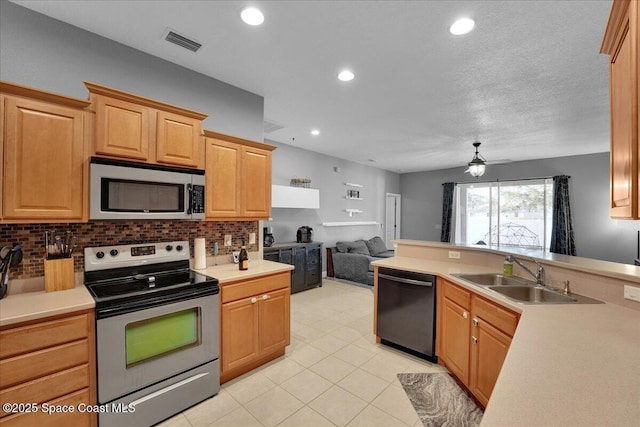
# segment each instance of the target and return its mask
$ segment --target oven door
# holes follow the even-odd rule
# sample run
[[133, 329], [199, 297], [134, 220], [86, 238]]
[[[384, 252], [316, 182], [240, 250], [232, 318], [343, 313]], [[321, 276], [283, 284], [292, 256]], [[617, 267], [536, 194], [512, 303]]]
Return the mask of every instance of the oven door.
[[97, 320], [98, 402], [103, 404], [129, 393], [219, 358], [219, 294], [214, 294]]

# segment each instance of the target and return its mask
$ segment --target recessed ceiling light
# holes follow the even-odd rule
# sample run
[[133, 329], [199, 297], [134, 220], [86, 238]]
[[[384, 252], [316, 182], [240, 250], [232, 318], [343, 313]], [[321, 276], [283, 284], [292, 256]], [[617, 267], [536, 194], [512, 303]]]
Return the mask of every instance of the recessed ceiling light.
[[318, 136], [320, 133], [321, 132], [317, 129], [312, 129], [310, 133], [314, 136]]
[[264, 21], [264, 16], [261, 11], [256, 8], [252, 7], [247, 7], [241, 11], [241, 18], [246, 24], [254, 26], [261, 25]]
[[354, 73], [349, 70], [342, 70], [338, 75], [338, 79], [342, 81], [349, 81], [353, 80], [355, 76]]
[[451, 34], [456, 35], [461, 35], [469, 33], [475, 27], [475, 23], [472, 19], [466, 18], [461, 18], [454, 22], [451, 26], [449, 30]]

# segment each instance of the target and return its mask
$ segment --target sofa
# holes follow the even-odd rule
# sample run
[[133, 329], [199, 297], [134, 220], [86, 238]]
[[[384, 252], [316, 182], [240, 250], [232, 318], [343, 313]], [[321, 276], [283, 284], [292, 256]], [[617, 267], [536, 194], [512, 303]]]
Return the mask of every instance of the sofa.
[[336, 246], [327, 248], [327, 276], [339, 278], [370, 285], [373, 285], [373, 267], [370, 262], [384, 258], [389, 258], [394, 256], [394, 250], [389, 250], [380, 236], [376, 236], [368, 240], [359, 240], [350, 242], [340, 241], [336, 242]]

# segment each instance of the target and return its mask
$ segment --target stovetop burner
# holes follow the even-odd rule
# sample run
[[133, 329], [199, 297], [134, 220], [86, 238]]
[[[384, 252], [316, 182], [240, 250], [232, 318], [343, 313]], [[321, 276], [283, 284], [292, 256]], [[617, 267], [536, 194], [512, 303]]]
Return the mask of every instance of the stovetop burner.
[[96, 301], [96, 310], [98, 318], [111, 316], [185, 299], [196, 298], [206, 295], [219, 293], [218, 280], [189, 269], [189, 246], [187, 241], [136, 245], [122, 245], [106, 247], [85, 248], [85, 285]]

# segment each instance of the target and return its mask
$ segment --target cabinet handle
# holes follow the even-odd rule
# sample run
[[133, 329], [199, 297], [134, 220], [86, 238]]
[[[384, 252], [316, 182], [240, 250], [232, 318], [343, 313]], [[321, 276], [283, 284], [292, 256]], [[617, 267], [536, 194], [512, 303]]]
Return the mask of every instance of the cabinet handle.
[[471, 340], [473, 344], [477, 344], [478, 340], [476, 337], [472, 336], [471, 335]]
[[463, 311], [463, 315], [462, 313], [464, 319], [467, 319], [468, 317], [468, 313], [465, 311]]
[[258, 301], [256, 297], [252, 297], [251, 299], [251, 303], [254, 304], [258, 302], [256, 301]]
[[261, 297], [263, 298], [261, 299], [266, 300], [270, 298], [270, 296], [266, 294]]
[[478, 326], [479, 322], [477, 318], [473, 318], [472, 321], [473, 326]]

